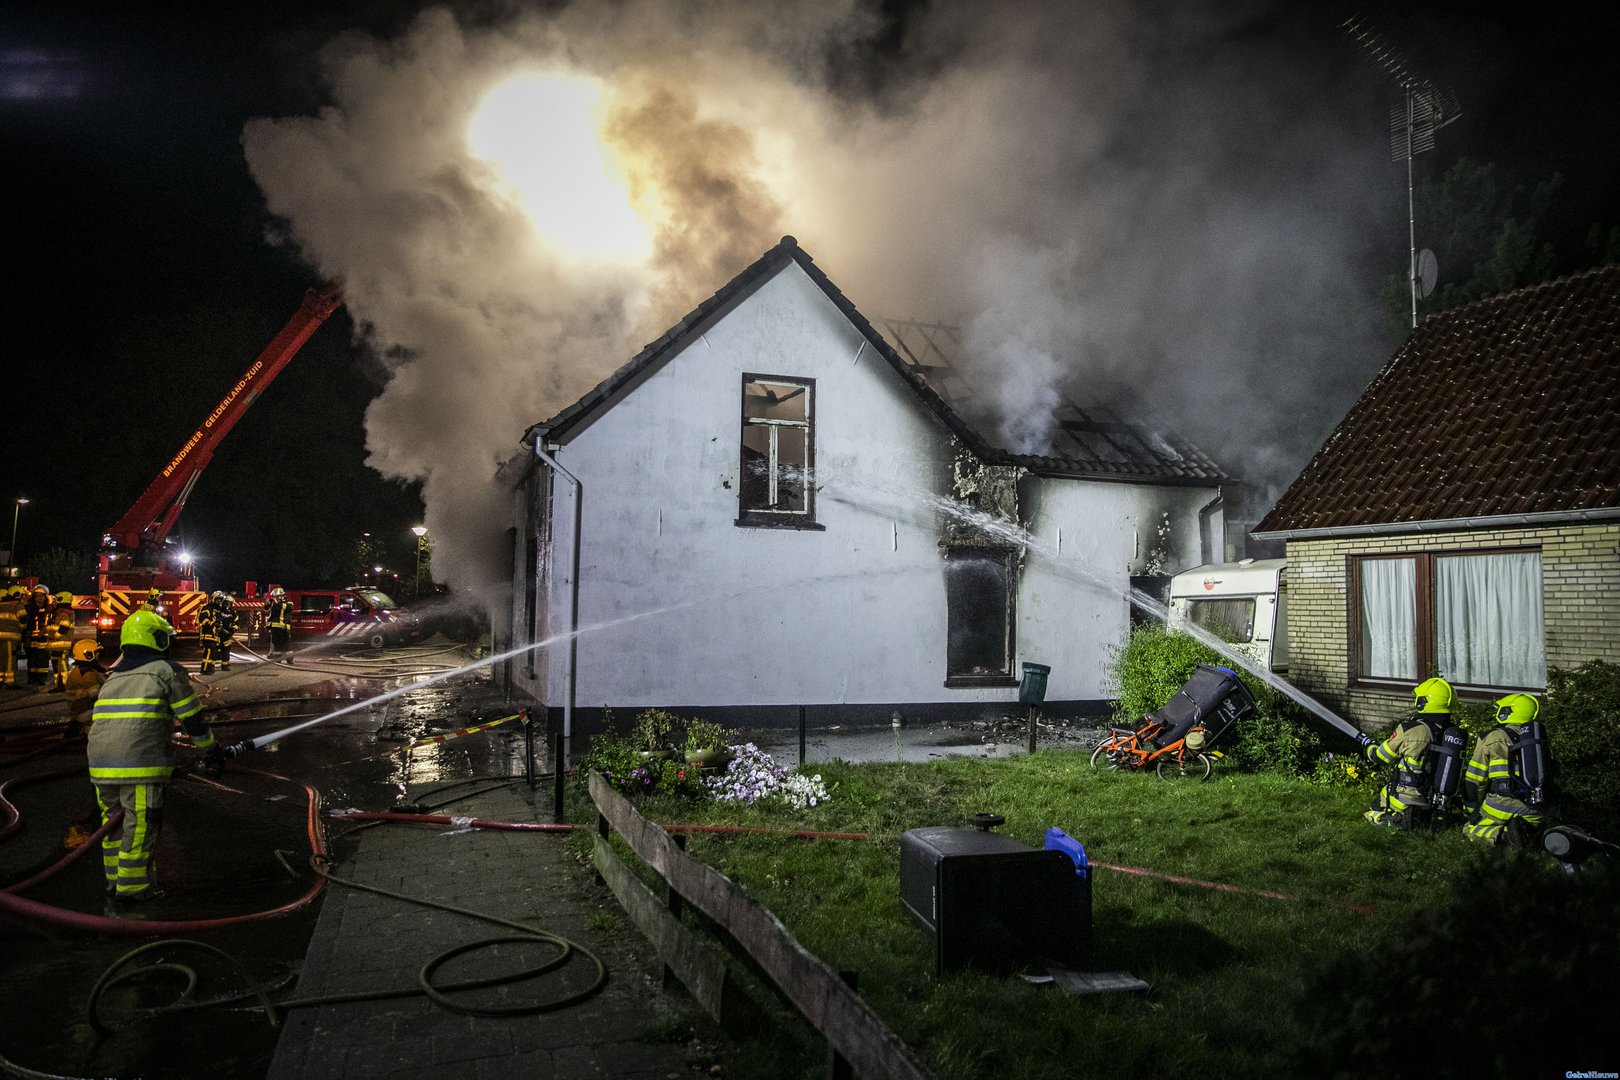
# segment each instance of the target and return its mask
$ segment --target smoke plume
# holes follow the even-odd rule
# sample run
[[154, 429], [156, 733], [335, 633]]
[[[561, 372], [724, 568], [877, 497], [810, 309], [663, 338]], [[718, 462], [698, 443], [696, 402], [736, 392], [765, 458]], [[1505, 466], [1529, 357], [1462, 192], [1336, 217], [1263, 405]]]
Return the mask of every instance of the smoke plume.
[[[1381, 358], [1360, 263], [1381, 170], [1379, 147], [1336, 106], [1333, 66], [1296, 57], [1301, 33], [1323, 52], [1336, 47], [1329, 17], [1319, 27], [1284, 6], [1036, 2], [1007, 6], [956, 0], [919, 4], [589, 1], [473, 22], [447, 7], [426, 9], [394, 40], [353, 33], [331, 43], [321, 57], [330, 103], [315, 116], [257, 119], [243, 133], [247, 161], [286, 237], [322, 275], [342, 279], [355, 324], [391, 376], [367, 414], [369, 462], [386, 476], [422, 481], [439, 575], [469, 588], [506, 577], [496, 543], [508, 516], [494, 473], [527, 426], [563, 408], [789, 231], [866, 314], [949, 322], [963, 328], [961, 357], [997, 405], [1000, 441], [1013, 450], [1038, 449], [1060, 394], [1087, 401], [1128, 397], [1217, 456], [1235, 473], [1271, 486], [1288, 480]], [[468, 124], [491, 89], [513, 75], [550, 71], [597, 80], [604, 89], [603, 138], [651, 235], [646, 257], [628, 261], [582, 257], [546, 243], [496, 166], [470, 152]]]

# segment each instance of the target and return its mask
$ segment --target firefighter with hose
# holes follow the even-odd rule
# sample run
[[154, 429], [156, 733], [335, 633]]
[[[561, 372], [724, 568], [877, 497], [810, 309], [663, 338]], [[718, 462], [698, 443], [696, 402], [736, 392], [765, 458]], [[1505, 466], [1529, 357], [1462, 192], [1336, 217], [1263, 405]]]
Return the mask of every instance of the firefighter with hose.
[[1364, 733], [1358, 735], [1358, 743], [1367, 759], [1375, 763], [1396, 766], [1396, 774], [1379, 794], [1378, 802], [1363, 815], [1370, 823], [1410, 830], [1437, 820], [1456, 787], [1460, 753], [1465, 741], [1463, 733], [1449, 722], [1455, 694], [1447, 681], [1441, 678], [1429, 678], [1414, 688], [1414, 716], [1400, 723], [1383, 742], [1376, 742]]
[[1467, 838], [1493, 845], [1504, 841], [1513, 846], [1529, 846], [1542, 820], [1551, 755], [1545, 731], [1538, 719], [1539, 705], [1534, 696], [1516, 692], [1495, 701], [1497, 725], [1478, 740], [1464, 773], [1464, 795], [1472, 814], [1463, 827]]
[[124, 812], [121, 835], [107, 834], [102, 843], [107, 892], [117, 911], [161, 895], [154, 885], [154, 851], [161, 823], [165, 789], [175, 765], [171, 736], [176, 722], [190, 735], [195, 749], [205, 752], [210, 766], [224, 760], [184, 669], [170, 659], [168, 652], [174, 634], [171, 624], [156, 612], [137, 610], [124, 621], [120, 636], [122, 651], [94, 703], [87, 752], [90, 775], [104, 823], [120, 805]]

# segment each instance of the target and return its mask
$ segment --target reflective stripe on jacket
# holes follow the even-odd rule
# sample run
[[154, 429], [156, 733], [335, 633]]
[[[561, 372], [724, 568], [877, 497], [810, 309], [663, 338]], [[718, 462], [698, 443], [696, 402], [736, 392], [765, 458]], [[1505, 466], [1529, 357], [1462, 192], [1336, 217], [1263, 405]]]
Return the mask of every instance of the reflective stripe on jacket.
[[210, 749], [215, 739], [207, 725], [199, 719], [203, 708], [192, 691], [187, 673], [165, 657], [157, 657], [126, 669], [115, 669], [102, 687], [92, 710], [93, 721], [87, 747], [90, 777], [96, 783], [164, 782], [171, 776], [174, 760], [171, 736], [176, 721], [184, 724], [198, 749]]
[[266, 606], [266, 619], [269, 626], [278, 629], [290, 629], [292, 605], [289, 600], [270, 600]]
[[1506, 728], [1498, 725], [1477, 741], [1464, 774], [1465, 791], [1470, 802], [1478, 802], [1483, 792], [1488, 790], [1500, 795], [1517, 794], [1510, 769], [1509, 756], [1512, 741]]
[[1382, 743], [1370, 748], [1369, 755], [1372, 760], [1386, 764], [1396, 764], [1399, 771], [1394, 786], [1406, 803], [1427, 801], [1426, 790], [1429, 778], [1426, 774], [1430, 735], [1427, 725], [1415, 718], [1404, 722]]

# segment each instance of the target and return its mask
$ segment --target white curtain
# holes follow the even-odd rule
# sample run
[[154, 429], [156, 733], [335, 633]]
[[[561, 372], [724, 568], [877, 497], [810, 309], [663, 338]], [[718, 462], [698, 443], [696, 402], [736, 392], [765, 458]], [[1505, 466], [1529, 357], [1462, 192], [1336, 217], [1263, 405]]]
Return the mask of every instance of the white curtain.
[[1545, 687], [1545, 667], [1541, 561], [1539, 552], [1443, 557], [1435, 559], [1435, 616], [1436, 660], [1440, 673], [1453, 682], [1479, 686]]
[[1365, 559], [1360, 562], [1361, 642], [1362, 676], [1416, 679], [1415, 619], [1416, 615], [1415, 584], [1415, 559]]

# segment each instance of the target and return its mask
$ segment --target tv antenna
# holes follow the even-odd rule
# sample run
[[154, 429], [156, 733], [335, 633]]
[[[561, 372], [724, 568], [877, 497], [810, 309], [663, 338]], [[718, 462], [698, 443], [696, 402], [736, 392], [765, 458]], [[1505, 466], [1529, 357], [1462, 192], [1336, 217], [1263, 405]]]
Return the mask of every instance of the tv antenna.
[[1436, 131], [1456, 120], [1462, 112], [1455, 92], [1450, 87], [1443, 89], [1412, 71], [1403, 56], [1357, 14], [1341, 24], [1340, 29], [1366, 52], [1373, 63], [1392, 79], [1402, 92], [1403, 100], [1390, 108], [1391, 158], [1395, 161], [1405, 160], [1408, 185], [1409, 248], [1409, 275], [1412, 327], [1417, 327], [1417, 301], [1432, 292], [1437, 274], [1437, 266], [1433, 254], [1426, 249], [1420, 255], [1415, 242], [1415, 205], [1412, 162], [1416, 155], [1434, 149]]

